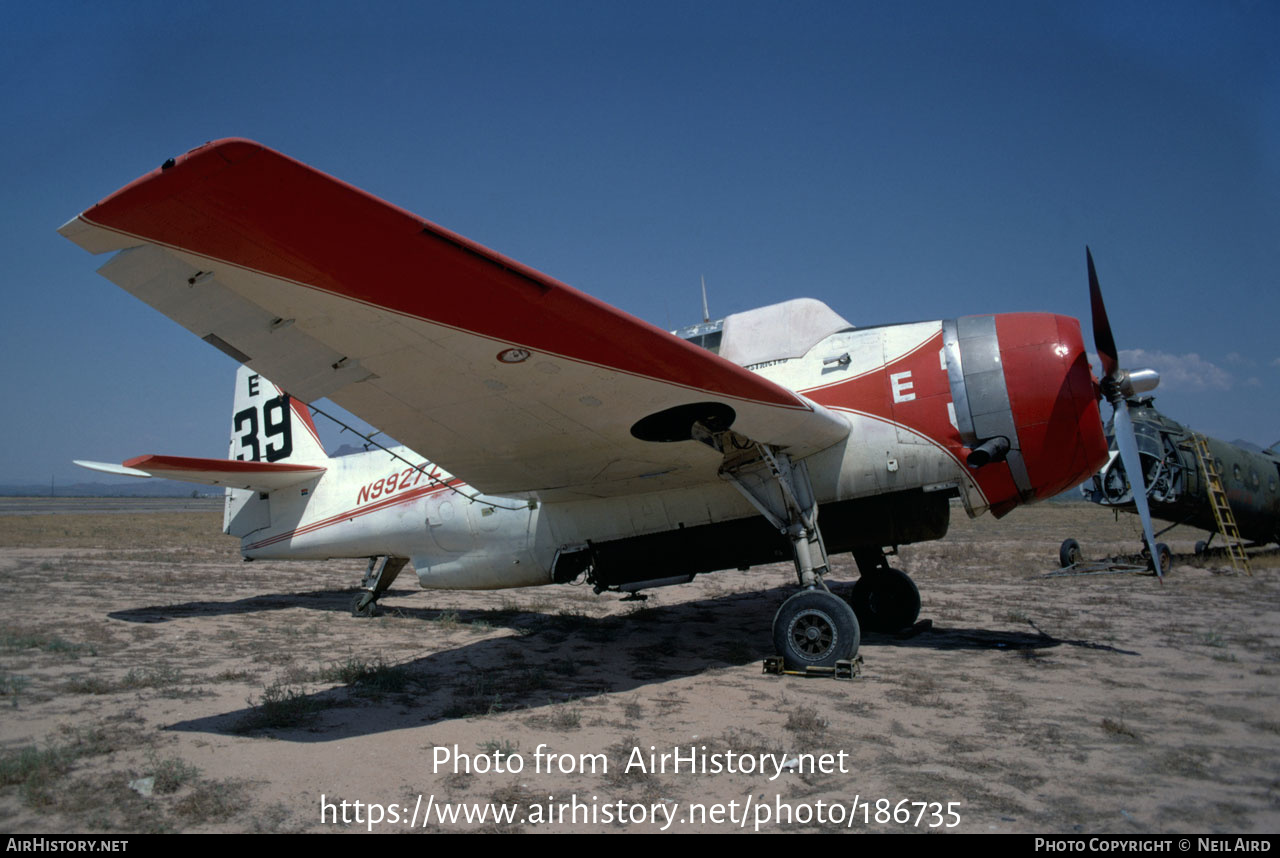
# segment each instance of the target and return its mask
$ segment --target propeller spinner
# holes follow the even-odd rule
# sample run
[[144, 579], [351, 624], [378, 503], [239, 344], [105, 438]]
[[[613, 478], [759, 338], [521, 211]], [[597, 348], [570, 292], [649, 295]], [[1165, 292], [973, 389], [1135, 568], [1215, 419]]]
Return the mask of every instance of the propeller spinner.
[[1095, 348], [1099, 356], [1104, 375], [1101, 381], [1101, 389], [1113, 408], [1113, 429], [1125, 472], [1131, 482], [1134, 501], [1140, 517], [1147, 545], [1157, 576], [1163, 579], [1163, 570], [1153, 531], [1142, 467], [1127, 399], [1143, 392], [1152, 390], [1159, 384], [1159, 374], [1151, 369], [1129, 371], [1120, 367], [1117, 351], [1102, 296], [1091, 252], [1086, 247]]

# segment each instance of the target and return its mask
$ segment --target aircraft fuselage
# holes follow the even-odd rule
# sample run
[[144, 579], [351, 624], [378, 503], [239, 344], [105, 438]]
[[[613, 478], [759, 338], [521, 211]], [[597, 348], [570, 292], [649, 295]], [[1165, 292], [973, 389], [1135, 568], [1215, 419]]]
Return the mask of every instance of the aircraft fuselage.
[[[947, 530], [951, 497], [959, 497], [971, 517], [989, 509], [1001, 516], [1020, 503], [1046, 498], [1080, 481], [1103, 461], [1105, 447], [1092, 380], [1076, 320], [1047, 314], [1010, 314], [845, 330], [828, 336], [799, 356], [746, 367], [840, 415], [851, 424], [846, 440], [805, 458], [828, 551], [839, 552], [940, 538]], [[588, 569], [598, 587], [653, 580], [670, 583], [693, 574], [788, 559], [791, 546], [726, 479], [685, 488], [622, 496], [547, 502], [537, 498], [482, 495], [404, 447], [334, 458], [314, 484], [254, 496], [242, 491], [229, 492], [228, 532], [240, 537], [247, 558], [319, 558], [390, 555], [410, 558], [424, 588], [495, 589], [571, 580]], [[1005, 439], [1007, 451], [978, 467], [966, 461], [976, 446], [991, 438]]]

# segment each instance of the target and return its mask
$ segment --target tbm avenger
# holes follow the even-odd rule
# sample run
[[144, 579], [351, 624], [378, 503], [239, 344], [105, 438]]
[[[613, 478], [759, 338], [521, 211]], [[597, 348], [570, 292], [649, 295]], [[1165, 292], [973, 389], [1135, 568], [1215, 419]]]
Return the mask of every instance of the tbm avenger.
[[[1211, 479], [1195, 445], [1202, 439], [1221, 484], [1220, 488], [1241, 538], [1259, 546], [1280, 541], [1280, 456], [1274, 448], [1258, 452], [1202, 435], [1159, 412], [1148, 394], [1128, 402], [1138, 446], [1146, 497], [1152, 517], [1171, 523], [1155, 537], [1176, 526], [1187, 525], [1208, 531], [1211, 536], [1196, 543], [1196, 554], [1204, 554], [1222, 526], [1213, 508]], [[1132, 512], [1136, 511], [1134, 488], [1128, 479], [1126, 465], [1116, 450], [1114, 426], [1105, 427], [1113, 452], [1100, 471], [1079, 487], [1085, 498], [1095, 503]], [[1064, 541], [1059, 557], [1065, 567], [1082, 558], [1078, 541], [1071, 539]], [[1158, 544], [1161, 554], [1168, 550]]]
[[[772, 626], [775, 646], [791, 667], [830, 665], [857, 652], [861, 629], [893, 630], [915, 623], [921, 600], [912, 579], [889, 564], [897, 546], [944, 536], [955, 496], [972, 517], [988, 511], [998, 517], [1079, 484], [1108, 459], [1098, 403], [1101, 391], [1119, 403], [1136, 392], [1110, 344], [1106, 379], [1092, 377], [1078, 320], [1048, 313], [1009, 313], [857, 329], [816, 299], [798, 299], [730, 316], [674, 335], [259, 144], [231, 138], [198, 147], [131, 183], [64, 225], [59, 232], [91, 253], [115, 252], [98, 272], [245, 365], [237, 376], [228, 460], [146, 455], [119, 465], [89, 464], [112, 472], [182, 479], [227, 487], [223, 525], [247, 559], [368, 558], [358, 609], [367, 610], [408, 563], [425, 589], [492, 589], [586, 581], [598, 591], [633, 591], [689, 581], [697, 574], [792, 559], [800, 588], [779, 607]], [[307, 404], [327, 398], [405, 444], [330, 459], [318, 440]], [[850, 551], [861, 571], [847, 602], [826, 589], [830, 555]], [[1094, 282], [1094, 328], [1111, 336]]]

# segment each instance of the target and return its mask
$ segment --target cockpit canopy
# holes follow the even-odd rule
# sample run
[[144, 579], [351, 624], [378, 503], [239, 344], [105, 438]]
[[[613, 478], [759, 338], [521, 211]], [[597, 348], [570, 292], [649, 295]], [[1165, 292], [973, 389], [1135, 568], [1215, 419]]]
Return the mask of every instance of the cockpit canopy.
[[852, 325], [822, 302], [811, 298], [798, 298], [728, 316], [721, 320], [686, 327], [673, 332], [678, 336], [705, 348], [741, 366], [749, 367], [764, 363], [803, 356], [814, 346], [834, 333], [853, 329]]

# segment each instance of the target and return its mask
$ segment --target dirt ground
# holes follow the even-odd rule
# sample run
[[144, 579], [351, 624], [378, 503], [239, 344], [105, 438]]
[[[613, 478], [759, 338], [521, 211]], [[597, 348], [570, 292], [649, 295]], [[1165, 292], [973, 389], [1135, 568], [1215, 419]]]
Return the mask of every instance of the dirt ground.
[[[423, 592], [406, 572], [371, 621], [349, 616], [359, 563], [241, 563], [215, 512], [0, 516], [0, 571], [12, 598], [0, 624], [0, 830], [57, 833], [180, 831], [769, 831], [810, 830], [1153, 834], [1180, 832], [1261, 833], [1280, 831], [1280, 555], [1257, 554], [1252, 577], [1233, 573], [1223, 557], [1202, 561], [1190, 555], [1196, 531], [1166, 535], [1177, 557], [1166, 584], [1141, 575], [1050, 576], [1062, 538], [1075, 535], [1093, 557], [1135, 548], [1137, 521], [1080, 503], [1018, 509], [1002, 522], [953, 516], [952, 533], [942, 542], [904, 547], [896, 563], [918, 582], [931, 629], [907, 638], [863, 634], [861, 676], [849, 681], [763, 675], [774, 610], [792, 590], [789, 566], [719, 573], [630, 602], [572, 585], [489, 593]], [[835, 561], [842, 586], [856, 577], [846, 556]]]

